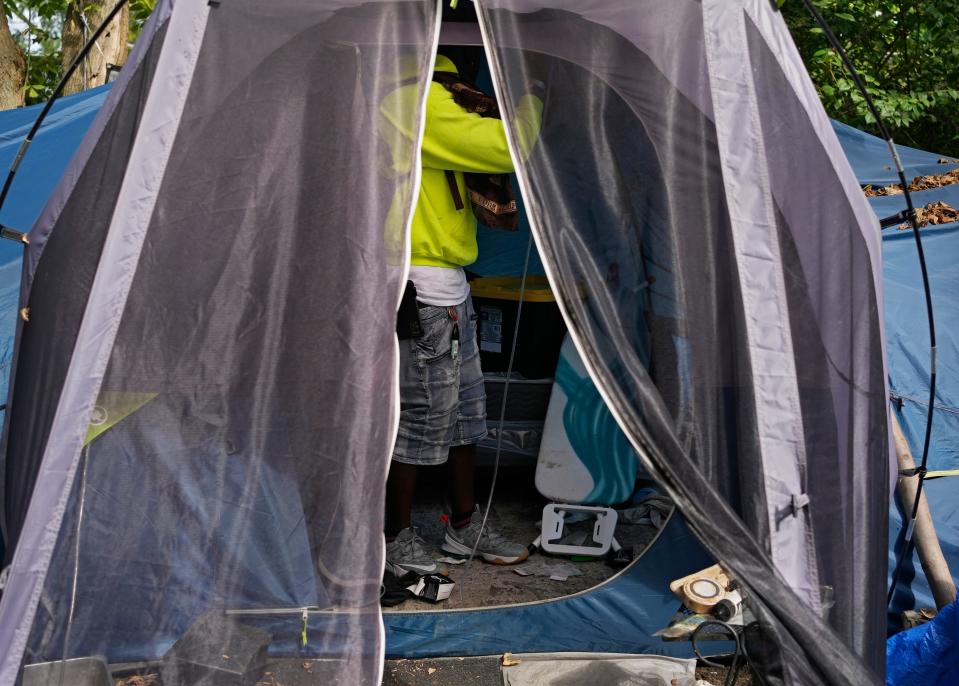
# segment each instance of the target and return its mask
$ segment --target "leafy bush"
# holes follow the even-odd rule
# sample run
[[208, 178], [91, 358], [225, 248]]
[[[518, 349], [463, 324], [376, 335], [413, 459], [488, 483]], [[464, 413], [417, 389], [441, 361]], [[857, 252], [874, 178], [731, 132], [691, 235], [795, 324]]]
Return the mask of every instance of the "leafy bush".
[[[959, 151], [959, 0], [911, 3], [888, 0], [813, 0], [815, 4], [830, 24], [856, 68], [861, 74], [883, 120], [898, 142], [955, 156]], [[800, 0], [785, 0], [781, 10], [829, 115], [858, 128], [878, 133], [873, 117], [835, 52]]]

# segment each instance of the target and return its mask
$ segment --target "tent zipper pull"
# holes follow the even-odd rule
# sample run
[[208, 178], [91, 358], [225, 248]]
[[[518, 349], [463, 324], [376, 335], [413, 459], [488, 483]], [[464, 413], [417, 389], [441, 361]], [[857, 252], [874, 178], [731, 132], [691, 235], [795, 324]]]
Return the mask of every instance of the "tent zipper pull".
[[460, 339], [459, 335], [458, 318], [454, 307], [449, 307], [448, 310], [450, 317], [453, 321], [453, 324], [451, 338], [451, 356], [454, 360], [458, 357], [459, 351], [459, 343]]
[[306, 647], [308, 643], [307, 630], [309, 617], [307, 608], [303, 608], [302, 613], [302, 619], [301, 642], [303, 647]]

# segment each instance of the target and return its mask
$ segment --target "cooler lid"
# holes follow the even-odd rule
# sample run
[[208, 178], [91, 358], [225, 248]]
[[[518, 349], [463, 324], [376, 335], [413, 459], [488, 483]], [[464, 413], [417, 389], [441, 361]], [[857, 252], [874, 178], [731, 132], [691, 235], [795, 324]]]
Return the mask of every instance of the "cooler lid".
[[[519, 300], [522, 278], [517, 276], [503, 276], [499, 277], [484, 277], [472, 281], [470, 285], [472, 295], [475, 297], [515, 301]], [[546, 277], [539, 275], [528, 275], [526, 281], [523, 302], [556, 302]]]

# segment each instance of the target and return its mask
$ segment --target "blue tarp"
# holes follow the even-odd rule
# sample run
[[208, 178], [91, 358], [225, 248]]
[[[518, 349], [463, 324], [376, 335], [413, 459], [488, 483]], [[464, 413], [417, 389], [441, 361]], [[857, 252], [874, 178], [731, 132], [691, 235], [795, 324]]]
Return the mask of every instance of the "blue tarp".
[[954, 686], [959, 683], [959, 604], [954, 602], [942, 610], [931, 622], [893, 636], [887, 643], [887, 671], [886, 682], [888, 686]]
[[[893, 227], [883, 231], [883, 269], [890, 390], [897, 402], [892, 405], [918, 463], [920, 459], [928, 409], [929, 355], [928, 323], [915, 242], [912, 232]], [[930, 279], [937, 330], [937, 395], [928, 465], [929, 470], [959, 470], [959, 290], [959, 222], [922, 228], [923, 243]], [[861, 184], [885, 185], [898, 182], [887, 145], [880, 139], [837, 122], [833, 125]], [[926, 481], [926, 493], [943, 551], [955, 576], [959, 574], [959, 477]], [[896, 627], [901, 610], [936, 606], [914, 551], [901, 576], [890, 617], [891, 626]], [[915, 176], [938, 174], [957, 168], [954, 159], [897, 145], [910, 182]], [[959, 209], [959, 184], [912, 193], [916, 208], [939, 200]], [[890, 575], [901, 545], [903, 516], [897, 504], [890, 510]], [[872, 197], [869, 201], [879, 217], [888, 217], [906, 208], [903, 195]]]
[[[860, 184], [865, 185], [882, 186], [898, 182], [898, 177], [893, 164], [889, 149], [884, 141], [845, 124], [833, 121], [833, 128], [838, 137], [844, 152], [855, 172]], [[944, 159], [942, 155], [900, 145], [896, 145], [909, 181], [916, 176], [942, 173], [944, 168], [938, 161]]]
[[[0, 212], [0, 224], [21, 231], [28, 231], [35, 222], [109, 92], [109, 85], [60, 99], [56, 102], [21, 163], [7, 198]], [[18, 307], [20, 280], [20, 264], [23, 251], [22, 244], [0, 239], [0, 371], [0, 397], [6, 399]], [[2, 184], [22, 142], [37, 118], [43, 105], [0, 112], [0, 184]]]
[[[892, 228], [883, 235], [887, 334], [891, 389], [902, 400], [901, 421], [915, 453], [919, 455], [925, 419], [928, 370], [927, 325], [914, 243], [909, 233]], [[959, 223], [923, 229], [935, 301], [939, 338], [939, 386], [934, 434], [929, 465], [931, 469], [959, 469], [959, 291]], [[23, 161], [7, 202], [0, 212], [0, 223], [22, 230], [28, 229], [36, 219], [105, 98], [109, 86], [59, 100]], [[489, 621], [489, 611], [477, 613], [433, 614], [387, 620], [393, 631], [389, 640], [391, 654], [414, 652], [414, 644], [424, 636], [435, 636], [442, 623], [445, 635], [476, 635], [475, 624]], [[0, 240], [0, 391], [5, 395], [18, 307], [20, 245]], [[836, 122], [835, 129], [861, 183], [883, 185], [897, 181], [884, 141]], [[617, 597], [624, 609], [609, 612], [646, 614], [646, 605], [662, 604], [666, 586], [656, 587], [641, 579], [649, 570], [644, 564], [597, 591], [578, 597], [585, 607]], [[521, 272], [528, 238], [528, 225], [515, 234], [483, 231], [480, 237], [481, 260], [473, 268], [480, 274], [515, 274]], [[930, 504], [944, 550], [953, 570], [959, 571], [959, 500], [954, 495], [959, 479], [945, 479], [928, 483]], [[0, 113], [0, 169], [7, 169], [40, 108], [34, 107]], [[503, 612], [518, 630], [527, 623], [553, 628], [567, 621], [575, 604], [551, 603]], [[932, 606], [931, 593], [914, 558], [906, 568], [896, 607]], [[940, 163], [940, 155], [907, 148], [899, 148], [909, 176], [940, 173], [955, 166]], [[959, 208], [959, 185], [915, 193], [917, 206], [941, 199]], [[584, 624], [576, 634], [581, 645], [600, 645], [605, 634], [598, 614], [596, 625]], [[891, 215], [904, 207], [901, 195], [870, 200], [879, 217]], [[530, 640], [511, 641], [502, 648], [517, 651], [550, 648], [523, 629]], [[901, 526], [901, 515], [895, 507], [890, 514], [890, 561]], [[636, 630], [647, 631], [662, 618], [647, 616]], [[453, 653], [460, 648], [433, 642], [432, 652]], [[533, 252], [532, 273], [542, 273], [542, 266]], [[636, 647], [646, 640], [637, 634], [631, 639]], [[617, 619], [634, 623], [640, 620], [621, 616]]]

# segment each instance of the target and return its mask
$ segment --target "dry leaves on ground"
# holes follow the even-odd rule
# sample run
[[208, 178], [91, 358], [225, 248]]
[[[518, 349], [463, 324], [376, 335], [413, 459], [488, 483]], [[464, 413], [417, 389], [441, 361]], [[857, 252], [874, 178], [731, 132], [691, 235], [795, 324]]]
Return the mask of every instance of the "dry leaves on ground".
[[[909, 185], [909, 191], [919, 191], [932, 189], [959, 183], [959, 168], [940, 174], [915, 177]], [[903, 193], [901, 184], [891, 184], [883, 187], [875, 188], [869, 184], [863, 188], [864, 194], [868, 197], [885, 196], [897, 195]]]
[[155, 673], [143, 675], [136, 675], [116, 680], [115, 686], [154, 686], [159, 684], [159, 675]]
[[[937, 201], [916, 209], [916, 215], [918, 226], [922, 226], [943, 224], [959, 221], [959, 210], [942, 201]], [[911, 228], [911, 223], [904, 223], [899, 225], [899, 230], [907, 230]]]
[[865, 186], [863, 189], [864, 194], [868, 197], [885, 196], [889, 196], [901, 194], [903, 192], [899, 184], [892, 184], [890, 185], [878, 188], [874, 188], [870, 185]]

